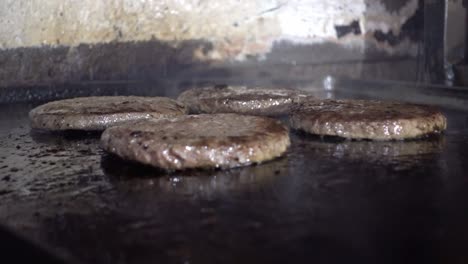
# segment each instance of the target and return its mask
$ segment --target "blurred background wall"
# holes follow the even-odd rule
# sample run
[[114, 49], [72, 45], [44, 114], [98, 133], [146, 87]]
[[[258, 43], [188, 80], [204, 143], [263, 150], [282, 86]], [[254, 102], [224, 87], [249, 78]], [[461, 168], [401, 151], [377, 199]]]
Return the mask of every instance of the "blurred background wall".
[[[440, 26], [444, 29], [446, 4], [442, 1], [404, 0], [203, 0], [47, 0], [32, 0], [28, 1], [2, 0], [0, 4], [0, 86], [48, 84], [87, 81], [150, 80], [166, 78], [178, 78], [183, 79], [223, 77], [268, 78], [302, 78], [306, 79], [323, 78], [328, 75], [340, 77], [412, 81], [441, 82], [445, 77], [444, 58], [450, 53], [456, 58], [457, 47], [437, 53], [445, 45], [443, 32], [428, 30]], [[451, 10], [456, 10], [461, 1], [449, 1]], [[427, 69], [438, 71], [436, 77], [427, 76]], [[425, 15], [435, 13], [433, 21], [425, 20]], [[428, 62], [427, 53], [436, 50], [432, 60]]]

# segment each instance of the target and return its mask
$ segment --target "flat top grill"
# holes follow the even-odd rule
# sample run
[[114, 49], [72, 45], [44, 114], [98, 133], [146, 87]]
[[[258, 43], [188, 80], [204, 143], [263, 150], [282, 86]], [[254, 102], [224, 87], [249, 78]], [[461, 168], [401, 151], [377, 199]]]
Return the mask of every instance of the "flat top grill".
[[[304, 81], [288, 83], [293, 87], [314, 90], [321, 97], [395, 99], [440, 105], [448, 118], [449, 128], [443, 136], [403, 142], [350, 141], [309, 136], [292, 131], [292, 148], [285, 157], [259, 165], [223, 171], [191, 171], [169, 174], [147, 167], [141, 166], [104, 154], [98, 145], [100, 135], [91, 133], [49, 133], [30, 131], [27, 112], [42, 99], [50, 100], [33, 94], [36, 90], [26, 92], [32, 95], [30, 103], [6, 103], [0, 106], [0, 221], [22, 235], [72, 259], [88, 263], [156, 263], [160, 262], [195, 263], [220, 262], [225, 263], [292, 262], [305, 261], [320, 263], [350, 262], [371, 263], [464, 263], [468, 261], [468, 122], [468, 93], [457, 88], [425, 87], [388, 83], [375, 83], [339, 80], [332, 88], [319, 86]], [[114, 84], [96, 91], [97, 84], [86, 84], [77, 91], [77, 95], [102, 94], [122, 94], [175, 95], [175, 91], [153, 88], [130, 89], [136, 84]]]

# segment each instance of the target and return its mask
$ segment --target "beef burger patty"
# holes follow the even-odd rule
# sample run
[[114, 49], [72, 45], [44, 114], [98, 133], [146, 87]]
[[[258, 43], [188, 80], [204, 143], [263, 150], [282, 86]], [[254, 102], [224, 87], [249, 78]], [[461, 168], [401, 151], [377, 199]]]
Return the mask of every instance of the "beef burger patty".
[[30, 111], [29, 115], [32, 128], [51, 130], [103, 130], [111, 126], [121, 124], [129, 121], [152, 118], [156, 118], [171, 117], [185, 114], [186, 110], [184, 106], [176, 101], [168, 98], [160, 97], [115, 96], [103, 96], [99, 97], [84, 97], [55, 101], [39, 106]]
[[199, 113], [235, 113], [274, 116], [288, 114], [291, 106], [299, 102], [309, 96], [305, 93], [300, 91], [287, 89], [248, 88], [244, 86], [235, 86], [218, 85], [208, 87], [191, 89], [184, 92], [177, 99], [187, 106], [190, 113], [198, 114]]
[[192, 168], [229, 168], [257, 163], [273, 159], [282, 155], [290, 145], [288, 129], [276, 120], [264, 117], [248, 116], [233, 114], [204, 114], [192, 116], [182, 116], [170, 119], [148, 120], [112, 127], [104, 131], [101, 138], [101, 142], [103, 149], [124, 159], [134, 161], [168, 170], [176, 170]]
[[438, 110], [434, 107], [430, 106], [395, 102], [391, 102], [367, 100], [325, 100], [321, 101], [308, 101], [303, 103], [292, 112], [290, 119], [290, 124], [292, 128], [302, 130], [309, 133], [318, 135], [335, 136], [354, 139], [363, 139], [384, 140], [416, 138], [427, 134], [438, 133], [446, 129], [447, 124], [445, 116]]

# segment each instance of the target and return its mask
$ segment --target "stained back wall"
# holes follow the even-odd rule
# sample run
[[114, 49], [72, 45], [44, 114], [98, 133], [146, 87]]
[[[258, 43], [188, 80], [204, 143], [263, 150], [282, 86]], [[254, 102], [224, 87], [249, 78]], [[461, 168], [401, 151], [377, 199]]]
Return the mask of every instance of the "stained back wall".
[[322, 78], [327, 75], [357, 78], [377, 78], [415, 81], [418, 77], [418, 57], [421, 49], [422, 1], [414, 0], [258, 0], [248, 1], [226, 0], [146, 0], [142, 1], [124, 0], [52, 0], [46, 1], [36, 0], [26, 1], [4, 0], [0, 2], [0, 86], [47, 84], [86, 81], [145, 80], [164, 78], [195, 78], [200, 75], [208, 78], [221, 72], [225, 75], [254, 77], [263, 76], [310, 78]]

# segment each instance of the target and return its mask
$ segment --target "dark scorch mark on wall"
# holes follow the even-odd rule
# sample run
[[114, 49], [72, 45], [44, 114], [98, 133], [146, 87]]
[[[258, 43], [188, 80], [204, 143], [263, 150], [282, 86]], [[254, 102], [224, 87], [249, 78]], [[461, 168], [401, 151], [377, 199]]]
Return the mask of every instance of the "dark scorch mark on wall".
[[362, 33], [360, 27], [359, 22], [358, 20], [354, 20], [348, 25], [335, 25], [335, 28], [338, 39], [346, 35], [351, 33], [355, 35], [359, 35]]
[[422, 35], [424, 31], [424, 16], [423, 1], [421, 0], [419, 2], [419, 7], [413, 16], [411, 17], [402, 25], [400, 34], [396, 34], [391, 31], [385, 33], [379, 30], [374, 32], [374, 37], [377, 41], [382, 42], [386, 42], [391, 45], [394, 46], [398, 44], [403, 40], [408, 39], [414, 42], [418, 42], [422, 41], [423, 37]]

